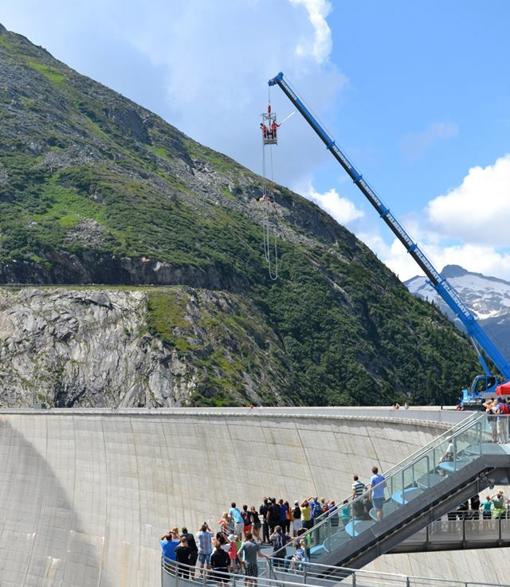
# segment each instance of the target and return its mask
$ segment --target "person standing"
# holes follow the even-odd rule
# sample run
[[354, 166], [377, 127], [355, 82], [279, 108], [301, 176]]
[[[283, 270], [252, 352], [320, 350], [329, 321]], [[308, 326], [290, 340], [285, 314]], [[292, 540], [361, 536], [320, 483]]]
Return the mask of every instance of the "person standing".
[[483, 520], [490, 520], [492, 517], [492, 512], [493, 504], [490, 496], [488, 495], [487, 495], [485, 500], [482, 505], [482, 514]]
[[280, 525], [281, 526], [283, 531], [286, 532], [287, 520], [287, 508], [285, 504], [283, 499], [280, 499], [278, 503], [279, 507], [279, 516], [278, 525]]
[[183, 535], [180, 540], [180, 544], [176, 548], [175, 553], [177, 564], [178, 576], [186, 579], [190, 579], [190, 572], [191, 550], [188, 544], [186, 537]]
[[196, 564], [198, 556], [198, 549], [193, 534], [188, 532], [188, 529], [185, 527], [183, 527], [181, 536], [185, 537], [187, 541], [188, 546], [191, 552], [190, 559], [190, 566], [194, 567]]
[[328, 518], [330, 522], [331, 527], [338, 527], [339, 523], [339, 509], [334, 500], [333, 500], [328, 503]]
[[268, 544], [269, 542], [269, 534], [268, 511], [268, 499], [264, 498], [263, 502], [259, 508], [259, 513], [261, 517], [262, 521], [262, 542]]
[[347, 499], [346, 499], [342, 501], [342, 506], [340, 510], [340, 519], [342, 522], [344, 529], [347, 525], [351, 520], [351, 509], [349, 503]]
[[277, 525], [274, 531], [270, 536], [270, 540], [273, 545], [273, 553], [272, 557], [274, 561], [274, 567], [284, 567], [284, 563], [286, 556], [286, 545], [289, 541], [289, 537], [284, 533], [281, 526]]
[[210, 560], [212, 552], [212, 543], [213, 535], [208, 525], [204, 522], [201, 527], [199, 532], [197, 533], [198, 547], [198, 561], [200, 569], [210, 569]]
[[383, 506], [385, 499], [385, 490], [386, 484], [385, 477], [379, 473], [377, 465], [372, 468], [372, 475], [370, 479], [370, 485], [372, 502], [376, 512], [376, 516], [378, 521], [383, 520]]
[[244, 527], [244, 521], [240, 510], [236, 507], [236, 503], [232, 502], [228, 513], [234, 523], [234, 534], [241, 536], [243, 535]]
[[260, 547], [255, 541], [251, 532], [247, 532], [244, 543], [242, 543], [238, 552], [244, 571], [245, 577], [245, 585], [247, 586], [256, 584], [256, 579], [258, 576], [257, 556], [264, 556], [260, 551]]
[[[279, 524], [280, 514], [280, 509], [279, 505], [276, 501], [276, 498], [272, 498], [271, 502], [268, 509], [268, 518], [269, 530], [271, 534], [274, 533], [275, 529]], [[271, 543], [271, 539], [269, 536], [269, 540]]]
[[318, 499], [318, 497], [316, 497], [310, 500], [312, 526], [316, 523], [317, 519], [322, 515], [322, 507]]
[[261, 523], [259, 514], [254, 506], [252, 506], [250, 512], [252, 523], [252, 535], [256, 542], [260, 542], [260, 535]]
[[242, 537], [245, 537], [248, 532], [252, 533], [252, 518], [247, 505], [243, 505], [243, 509], [241, 513], [243, 520], [244, 524]]
[[179, 544], [178, 536], [175, 536], [173, 532], [169, 530], [165, 535], [161, 537], [160, 542], [163, 557], [168, 560], [175, 561], [176, 559], [175, 552], [176, 548]]
[[311, 516], [311, 509], [308, 501], [304, 500], [301, 505], [300, 510], [301, 510], [302, 528], [306, 530], [310, 529], [312, 527]]
[[296, 537], [298, 532], [302, 527], [301, 510], [299, 506], [299, 502], [295, 500], [294, 505], [294, 507], [292, 512], [293, 518], [293, 536]]
[[366, 490], [365, 484], [361, 482], [358, 475], [353, 475], [352, 493], [352, 497], [353, 501], [352, 508], [352, 512], [353, 518], [364, 518], [364, 506], [362, 502], [361, 497]]
[[479, 517], [480, 503], [480, 499], [478, 494], [477, 494], [470, 498], [470, 500], [471, 518], [478, 521]]
[[229, 572], [230, 559], [228, 553], [224, 550], [223, 550], [219, 541], [215, 541], [214, 548], [211, 558], [211, 565], [212, 571], [211, 578], [212, 580], [221, 584], [228, 584], [229, 578]]

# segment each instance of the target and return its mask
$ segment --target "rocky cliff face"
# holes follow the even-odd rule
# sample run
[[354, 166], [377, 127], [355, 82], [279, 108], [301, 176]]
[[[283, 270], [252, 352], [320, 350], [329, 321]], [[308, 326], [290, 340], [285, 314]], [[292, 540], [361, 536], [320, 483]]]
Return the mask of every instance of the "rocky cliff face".
[[[144, 406], [151, 407], [207, 403], [207, 397], [214, 397], [214, 404], [222, 403], [215, 389], [208, 389], [211, 379], [222, 376], [222, 366], [226, 365], [232, 376], [223, 384], [224, 398], [237, 403], [263, 403], [268, 400], [285, 403], [279, 392], [285, 370], [284, 356], [278, 341], [268, 333], [264, 325], [245, 317], [250, 311], [235, 295], [185, 288], [146, 291], [142, 289], [127, 291], [95, 288], [75, 290], [56, 288], [42, 289], [0, 290], [0, 406], [69, 407], [78, 405], [92, 407]], [[167, 319], [171, 315], [173, 328], [158, 332], [161, 311]], [[243, 369], [242, 356], [249, 357], [249, 368]], [[229, 323], [225, 323], [224, 313], [228, 311]]]
[[[451, 402], [477, 366], [471, 345], [435, 309], [413, 298], [396, 278], [361, 242], [317, 207], [281, 186], [265, 181], [227, 157], [203, 147], [150, 112], [65, 66], [23, 37], [0, 30], [0, 284], [26, 284], [27, 290], [2, 290], [1, 366], [3, 405], [162, 405], [176, 402], [213, 405], [249, 403], [377, 404], [408, 400], [414, 403]], [[280, 257], [280, 279], [270, 281], [263, 252], [263, 222], [275, 235]], [[91, 289], [32, 289], [33, 285], [91, 284]], [[265, 188], [270, 198], [259, 201]], [[108, 290], [92, 284], [117, 286]]]

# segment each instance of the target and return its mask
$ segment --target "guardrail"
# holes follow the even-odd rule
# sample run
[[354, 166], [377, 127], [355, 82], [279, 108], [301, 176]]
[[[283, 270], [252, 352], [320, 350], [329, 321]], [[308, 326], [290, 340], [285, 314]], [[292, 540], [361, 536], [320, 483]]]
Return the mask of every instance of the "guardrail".
[[259, 577], [248, 577], [239, 573], [227, 573], [185, 565], [166, 558], [161, 558], [161, 587], [191, 587], [213, 585], [225, 587], [240, 587], [244, 585], [257, 585], [257, 587], [297, 587], [303, 585], [310, 585], [320, 587], [332, 587], [339, 584], [352, 587], [510, 587], [508, 584], [492, 583], [479, 583], [472, 581], [461, 581], [387, 573], [336, 567], [334, 576], [327, 577], [324, 573], [331, 573], [331, 567], [314, 563], [301, 563], [294, 568], [288, 560], [284, 567], [275, 567], [270, 560], [259, 563]]
[[[471, 519], [466, 516], [472, 516], [474, 512], [468, 511], [465, 518], [454, 520], [439, 520], [432, 523], [403, 542], [390, 552], [422, 552], [428, 550], [439, 550], [498, 547], [510, 545], [510, 518], [506, 517], [483, 519], [482, 512], [476, 512], [478, 519]], [[452, 515], [461, 516], [462, 512], [453, 512]]]
[[[203, 569], [193, 566], [185, 565], [162, 557], [161, 566], [162, 587], [193, 587], [215, 585], [222, 587], [239, 587], [250, 585], [260, 587], [298, 587], [304, 585], [320, 587], [332, 587], [339, 584], [351, 587], [510, 587], [508, 584], [481, 583], [470, 581], [462, 581], [359, 570], [338, 567], [333, 570], [335, 574], [331, 575], [332, 567], [309, 562], [301, 563], [293, 569], [289, 561], [283, 566], [275, 567], [270, 560], [259, 562], [259, 577], [248, 577], [242, 574]], [[329, 573], [329, 577], [324, 574]]]

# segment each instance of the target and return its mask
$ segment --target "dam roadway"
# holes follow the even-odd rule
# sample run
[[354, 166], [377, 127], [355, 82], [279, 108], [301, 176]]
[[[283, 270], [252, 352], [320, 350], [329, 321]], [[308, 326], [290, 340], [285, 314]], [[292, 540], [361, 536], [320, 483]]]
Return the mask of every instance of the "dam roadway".
[[[259, 506], [263, 495], [282, 496], [292, 500], [314, 495], [339, 499], [349, 494], [354, 472], [366, 480], [374, 463], [386, 470], [464, 417], [466, 413], [430, 408], [393, 409], [377, 408], [241, 408], [203, 409], [177, 408], [173, 409], [77, 410], [0, 410], [0, 456], [2, 512], [0, 519], [0, 585], [5, 586], [139, 586], [156, 587], [160, 585], [159, 538], [169, 527], [186, 525], [194, 532], [205, 519], [214, 527], [230, 501]], [[366, 569], [498, 583], [509, 579], [506, 550], [487, 550], [385, 555]]]

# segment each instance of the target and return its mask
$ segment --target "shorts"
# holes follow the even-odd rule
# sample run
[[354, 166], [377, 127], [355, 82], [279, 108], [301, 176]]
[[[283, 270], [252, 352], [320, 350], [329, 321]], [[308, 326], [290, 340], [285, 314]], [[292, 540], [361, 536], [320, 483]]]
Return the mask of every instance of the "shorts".
[[383, 498], [373, 498], [373, 505], [376, 510], [382, 510], [385, 499]]
[[258, 567], [256, 563], [246, 563], [245, 566], [245, 576], [250, 577], [257, 577], [258, 575]]
[[245, 525], [244, 528], [244, 533], [246, 534], [247, 532], [251, 532], [252, 528], [252, 527], [251, 523], [250, 525]]
[[210, 580], [214, 582], [219, 582], [228, 583], [229, 581], [230, 576], [228, 568], [217, 568], [213, 570], [213, 571], [210, 575]]
[[211, 553], [198, 553], [198, 562], [203, 565], [205, 564], [209, 566], [210, 565]]

